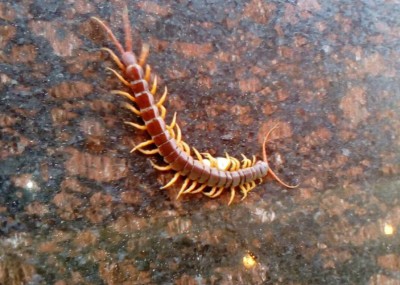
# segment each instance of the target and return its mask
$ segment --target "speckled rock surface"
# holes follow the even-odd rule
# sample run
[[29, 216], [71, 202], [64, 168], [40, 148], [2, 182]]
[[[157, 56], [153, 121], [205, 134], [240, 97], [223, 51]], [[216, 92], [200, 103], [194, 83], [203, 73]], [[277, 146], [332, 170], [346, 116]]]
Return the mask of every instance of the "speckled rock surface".
[[127, 120], [140, 123], [140, 119], [121, 106], [123, 100], [110, 94], [110, 90], [121, 88], [121, 83], [104, 68], [115, 66], [109, 56], [99, 49], [103, 46], [113, 48], [105, 34], [89, 17], [103, 18], [122, 39], [121, 1], [82, 1], [23, 0], [0, 2], [0, 284], [371, 284], [400, 284], [400, 26], [398, 1], [337, 1], [315, 0], [281, 1], [252, 0], [244, 1], [201, 0], [191, 1], [128, 1], [136, 53], [145, 41], [152, 47], [148, 62], [160, 79], [160, 88], [167, 86], [170, 93], [167, 103], [168, 121], [176, 111], [184, 140], [201, 151], [221, 156], [227, 151], [234, 156], [260, 154], [264, 134], [278, 122], [280, 127], [272, 136], [268, 146], [270, 164], [285, 181], [301, 186], [289, 191], [270, 179], [255, 188], [243, 202], [237, 197], [232, 206], [227, 207], [228, 194], [212, 200], [200, 194], [175, 199], [179, 185], [166, 190], [159, 189], [174, 173], [154, 171], [149, 161], [161, 162], [159, 157], [129, 152], [133, 145], [148, 139], [147, 134], [122, 124]]

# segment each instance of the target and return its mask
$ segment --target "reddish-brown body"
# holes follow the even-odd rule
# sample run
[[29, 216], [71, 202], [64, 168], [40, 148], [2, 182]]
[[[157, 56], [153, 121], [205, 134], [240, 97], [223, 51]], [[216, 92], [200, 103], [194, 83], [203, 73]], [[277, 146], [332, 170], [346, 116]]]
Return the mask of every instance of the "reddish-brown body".
[[[163, 118], [162, 110], [163, 106], [155, 102], [153, 94], [155, 93], [156, 83], [153, 84], [153, 89], [149, 89], [150, 68], [146, 65], [146, 73], [142, 67], [149, 51], [144, 49], [138, 61], [131, 49], [130, 27], [126, 11], [123, 16], [126, 36], [126, 49], [118, 42], [112, 32], [101, 20], [94, 18], [108, 33], [121, 54], [120, 60], [111, 50], [106, 49], [124, 72], [124, 76], [120, 76], [113, 70], [124, 84], [128, 86], [131, 92], [116, 91], [134, 101], [138, 108], [131, 106], [131, 110], [140, 115], [144, 122], [144, 126], [139, 126], [133, 123], [128, 123], [134, 126], [146, 130], [151, 137], [143, 146], [154, 144], [158, 153], [163, 157], [167, 167], [155, 167], [164, 170], [173, 169], [177, 174], [165, 187], [172, 185], [180, 175], [186, 177], [178, 196], [184, 194], [201, 192], [206, 195], [213, 198], [219, 196], [226, 188], [231, 190], [230, 204], [234, 197], [236, 188], [239, 187], [245, 197], [249, 191], [255, 187], [255, 181], [263, 179], [269, 172], [281, 183], [288, 187], [292, 187], [279, 180], [269, 167], [264, 149], [264, 160], [251, 162], [245, 156], [241, 166], [238, 160], [227, 155], [228, 166], [224, 169], [218, 168], [215, 158], [208, 154], [203, 158], [196, 150], [196, 159], [190, 155], [190, 149], [173, 131], [173, 124], [168, 128]], [[135, 148], [145, 153], [156, 153], [145, 150], [140, 145]], [[203, 190], [208, 186], [212, 190]]]
[[159, 151], [159, 154], [163, 156], [166, 163], [171, 165], [172, 169], [181, 173], [182, 176], [187, 176], [190, 180], [194, 180], [211, 187], [217, 186], [226, 188], [231, 187], [235, 187], [264, 177], [268, 171], [268, 164], [261, 160], [251, 167], [232, 171], [220, 170], [201, 163], [197, 160], [186, 154], [183, 150], [179, 148], [174, 138], [170, 136], [164, 121], [159, 115], [158, 108], [155, 104], [154, 98], [149, 89], [148, 84], [143, 77], [144, 72], [141, 66], [136, 63], [136, 59], [131, 56], [129, 61], [123, 61], [124, 64], [130, 72], [127, 76], [131, 81], [130, 86], [135, 98], [135, 103], [138, 105], [141, 116], [146, 126], [147, 131], [152, 138]]

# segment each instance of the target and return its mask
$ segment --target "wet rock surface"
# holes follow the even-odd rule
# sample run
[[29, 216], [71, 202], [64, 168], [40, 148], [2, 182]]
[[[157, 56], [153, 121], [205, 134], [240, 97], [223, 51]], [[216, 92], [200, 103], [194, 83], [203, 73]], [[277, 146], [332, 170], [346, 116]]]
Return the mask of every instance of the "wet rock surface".
[[149, 43], [151, 48], [148, 62], [159, 79], [159, 90], [168, 85], [169, 95], [166, 104], [168, 122], [176, 111], [184, 140], [201, 151], [220, 157], [226, 152], [239, 158], [241, 153], [260, 156], [263, 137], [275, 124], [280, 126], [271, 136], [267, 149], [271, 166], [284, 181], [301, 185], [292, 191], [270, 179], [259, 185], [241, 202], [239, 195], [228, 208], [229, 193], [212, 200], [200, 194], [175, 198], [181, 184], [163, 191], [159, 189], [174, 173], [154, 171], [149, 160], [162, 164], [159, 157], [130, 152], [133, 146], [147, 139], [147, 134], [124, 125], [124, 121], [142, 122], [122, 105], [123, 100], [109, 92], [124, 87], [105, 67], [116, 68], [109, 56], [100, 47], [114, 48], [105, 34], [89, 17], [96, 16], [108, 22], [118, 38], [122, 39], [122, 1], [22, 1], [0, 2], [0, 257], [0, 284], [372, 284], [399, 284], [400, 170], [400, 23], [398, 19], [400, 4], [395, 1], [328, 1], [320, 0], [278, 1], [127, 1], [136, 54], [144, 43]]

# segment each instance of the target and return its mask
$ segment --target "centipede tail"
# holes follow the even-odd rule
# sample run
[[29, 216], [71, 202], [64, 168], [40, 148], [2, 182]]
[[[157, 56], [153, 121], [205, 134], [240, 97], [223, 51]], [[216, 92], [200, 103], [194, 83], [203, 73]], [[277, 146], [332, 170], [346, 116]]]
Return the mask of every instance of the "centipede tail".
[[[196, 148], [190, 148], [188, 144], [183, 141], [181, 130], [176, 121], [176, 112], [169, 126], [165, 121], [166, 109], [163, 105], [169, 92], [166, 87], [157, 103], [154, 98], [158, 88], [158, 81], [156, 76], [151, 77], [151, 68], [146, 62], [149, 55], [149, 46], [144, 44], [138, 58], [132, 51], [133, 42], [131, 35], [131, 27], [129, 21], [127, 8], [125, 8], [122, 15], [125, 38], [125, 47], [120, 43], [110, 28], [99, 18], [92, 17], [105, 31], [118, 51], [119, 55], [107, 47], [101, 49], [107, 52], [122, 72], [120, 73], [114, 69], [108, 68], [123, 84], [129, 88], [129, 92], [120, 90], [114, 90], [110, 93], [126, 97], [131, 102], [123, 105], [143, 120], [144, 125], [126, 121], [124, 123], [149, 134], [150, 139], [133, 147], [131, 152], [139, 151], [147, 155], [159, 154], [164, 158], [165, 166], [157, 165], [152, 162], [153, 167], [160, 171], [175, 171], [173, 178], [160, 188], [164, 189], [172, 186], [178, 182], [180, 177], [185, 177], [176, 198], [190, 194], [201, 193], [210, 198], [220, 197], [225, 191], [230, 191], [229, 205], [234, 201], [236, 191], [241, 191], [242, 199], [246, 198], [250, 191], [256, 187], [256, 181], [261, 181], [269, 174], [282, 185], [289, 188], [298, 187], [285, 184], [269, 167], [265, 148], [269, 136], [276, 126], [268, 132], [262, 145], [263, 149], [263, 160], [257, 161], [254, 155], [251, 160], [242, 154], [241, 161], [227, 154], [223, 157], [214, 157], [209, 153], [200, 153]], [[190, 155], [193, 151], [194, 156]]]

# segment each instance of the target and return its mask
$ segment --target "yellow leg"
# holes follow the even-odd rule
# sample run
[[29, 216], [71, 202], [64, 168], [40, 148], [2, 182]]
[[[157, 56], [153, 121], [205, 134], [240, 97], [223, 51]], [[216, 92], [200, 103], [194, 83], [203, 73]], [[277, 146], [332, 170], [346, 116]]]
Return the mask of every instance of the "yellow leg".
[[138, 64], [143, 67], [146, 61], [149, 54], [149, 45], [147, 44], [143, 44], [140, 56], [139, 57]]
[[190, 156], [191, 155], [191, 151], [189, 146], [186, 142], [182, 141], [181, 140], [181, 145], [183, 150], [184, 150], [186, 154]]
[[236, 170], [240, 169], [240, 164], [239, 159], [238, 161], [235, 157], [231, 157], [231, 160], [234, 167], [232, 170]]
[[121, 62], [119, 58], [111, 49], [103, 47], [102, 49], [101, 47], [101, 50], [108, 52], [112, 59], [118, 66], [121, 70], [125, 71], [125, 67], [123, 63]]
[[182, 193], [185, 194], [191, 193], [192, 190], [195, 189], [196, 185], [197, 187], [197, 181], [193, 181], [189, 188], [188, 188]]
[[180, 173], [178, 172], [176, 173], [175, 173], [174, 177], [165, 185], [161, 187], [161, 189], [165, 189], [171, 186], [176, 182], [180, 175]]
[[193, 150], [198, 160], [198, 161], [202, 162], [203, 160], [202, 156], [201, 155], [196, 148], [192, 147]]
[[202, 185], [198, 188], [190, 192], [192, 194], [198, 193], [202, 192], [203, 189], [207, 187], [207, 185], [205, 184], [203, 185]]
[[229, 170], [231, 168], [232, 162], [228, 153], [226, 151], [225, 154], [226, 158], [228, 162], [228, 163], [224, 169], [225, 170]]
[[169, 125], [165, 126], [168, 128], [166, 129], [172, 129], [174, 128], [176, 123], [176, 119], [177, 113], [175, 112], [172, 120], [170, 125], [168, 126]]
[[159, 101], [158, 101], [156, 105], [159, 107], [161, 107], [165, 101], [167, 96], [168, 90], [167, 92], [167, 87], [165, 87], [164, 92], [162, 96]]
[[108, 67], [105, 69], [109, 70], [115, 74], [115, 75], [125, 86], [130, 87], [130, 83], [126, 80], [124, 79], [122, 75], [121, 75], [115, 70], [111, 68]]
[[160, 108], [160, 115], [163, 120], [165, 120], [166, 114], [166, 108], [165, 107], [161, 105], [159, 108]]
[[153, 167], [154, 168], [160, 171], [168, 171], [172, 169], [171, 165], [161, 166], [158, 165], [151, 161], [150, 161]]
[[137, 150], [149, 145], [154, 143], [154, 141], [152, 140], [148, 140], [146, 141], [141, 143], [137, 145], [130, 151], [131, 153]]
[[180, 189], [176, 198], [177, 199], [181, 196], [188, 185], [188, 184], [190, 181], [190, 179], [188, 178], [186, 178], [183, 183]]
[[232, 171], [238, 170], [236, 169], [238, 168], [236, 163], [233, 157], [228, 155], [226, 152], [226, 157], [228, 158], [230, 162], [230, 166], [229, 170]]
[[216, 167], [217, 165], [217, 160], [209, 153], [202, 153], [203, 156], [210, 161], [210, 166], [212, 167]]
[[175, 131], [172, 129], [168, 129], [168, 127], [167, 125], [167, 130], [172, 138], [175, 138], [176, 134], [175, 136]]
[[215, 198], [221, 195], [223, 191], [225, 188], [224, 187], [220, 187], [216, 193], [213, 195], [209, 197], [211, 198]]
[[133, 106], [127, 103], [123, 103], [123, 105], [122, 103], [123, 107], [131, 111], [137, 115], [140, 116], [141, 112]]
[[113, 90], [109, 92], [111, 93], [111, 94], [124, 96], [125, 97], [132, 101], [132, 102], [136, 102], [136, 100], [130, 93], [119, 90]]
[[212, 197], [215, 193], [217, 189], [217, 187], [215, 186], [213, 187], [212, 187], [210, 192], [206, 193], [208, 192], [203, 192], [203, 194], [209, 197]]
[[141, 125], [131, 122], [125, 121], [124, 123], [128, 125], [132, 126], [140, 130], [144, 130], [143, 131], [147, 129], [147, 126], [143, 125]]
[[146, 150], [139, 148], [137, 150], [144, 154], [148, 155], [152, 155], [160, 153], [159, 152], [158, 148], [151, 150]]
[[151, 72], [151, 68], [147, 63], [146, 65], [144, 78], [148, 83], [150, 80]]
[[250, 167], [252, 164], [251, 160], [250, 160], [243, 154], [241, 154], [243, 158], [242, 163], [242, 167], [245, 168]]
[[247, 189], [247, 184], [242, 184], [244, 185], [240, 185], [239, 187], [241, 190], [243, 194], [243, 196], [241, 200], [243, 200], [247, 197], [248, 187]]
[[151, 94], [155, 95], [157, 90], [157, 76], [155, 76], [153, 82], [151, 90], [150, 89]]
[[248, 192], [249, 192], [256, 187], [256, 185], [255, 181], [251, 181], [250, 184], [250, 188]]
[[231, 192], [230, 199], [228, 203], [228, 206], [231, 205], [232, 201], [233, 202], [235, 195], [235, 187], [232, 187], [230, 188]]
[[176, 140], [178, 144], [181, 142], [182, 137], [181, 130], [178, 124], [176, 124], [177, 133], [176, 136]]

